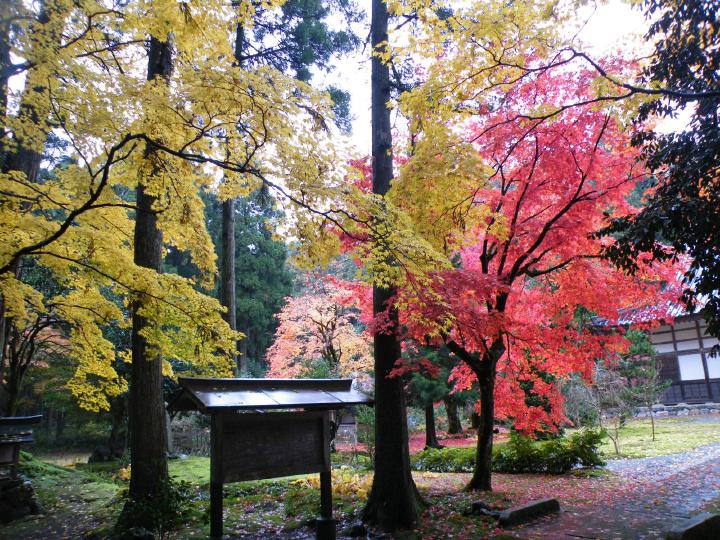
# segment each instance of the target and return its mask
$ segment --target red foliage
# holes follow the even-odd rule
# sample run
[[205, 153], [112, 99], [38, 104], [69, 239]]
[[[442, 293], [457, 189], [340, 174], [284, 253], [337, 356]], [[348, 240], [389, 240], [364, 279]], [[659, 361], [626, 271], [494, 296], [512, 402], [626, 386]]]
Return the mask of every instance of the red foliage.
[[[474, 241], [460, 252], [462, 267], [437, 273], [429, 291], [404, 291], [412, 310], [406, 317], [408, 332], [418, 340], [438, 333], [437, 321], [447, 321], [437, 340], [453, 341], [460, 350], [480, 362], [489, 362], [491, 348], [499, 353], [495, 391], [497, 418], [513, 417], [517, 428], [529, 432], [563, 423], [562, 398], [556, 382], [575, 372], [590, 380], [595, 359], [623, 351], [627, 344], [620, 333], [591, 331], [582, 312], [604, 318], [610, 326], [618, 320], [619, 310], [632, 311], [649, 305], [662, 306], [677, 299], [677, 268], [669, 264], [643, 267], [635, 276], [627, 276], [598, 257], [603, 243], [592, 235], [613, 216], [633, 212], [626, 199], [644, 174], [626, 128], [607, 114], [590, 106], [570, 108], [550, 121], [533, 120], [525, 111], [557, 102], [584, 85], [548, 77], [514, 88], [497, 111], [471, 124], [468, 135], [486, 162], [495, 164], [492, 176], [468, 197], [469, 205], [486, 204], [493, 212], [474, 232]], [[457, 366], [451, 376], [459, 390], [470, 387], [477, 375], [466, 362]], [[532, 384], [530, 391], [546, 403], [527, 407], [525, 386]]]
[[[598, 257], [604, 242], [592, 236], [614, 216], [634, 212], [627, 197], [646, 173], [636, 150], [630, 144], [630, 132], [619, 120], [591, 105], [572, 107], [548, 119], [538, 112], [589, 96], [593, 73], [573, 73], [572, 79], [547, 74], [527, 83], [516, 84], [493, 111], [487, 110], [467, 126], [467, 136], [493, 172], [455, 200], [464, 201], [456, 207], [443, 210], [459, 217], [480, 205], [489, 209], [487, 220], [470, 231], [470, 240], [457, 254], [460, 262], [456, 268], [430, 274], [431, 286], [401, 288], [397, 301], [409, 308], [401, 311], [401, 325], [409, 340], [453, 343], [461, 361], [450, 375], [458, 391], [472, 386], [481, 362], [496, 361], [495, 417], [512, 419], [519, 430], [551, 429], [564, 421], [558, 381], [576, 372], [590, 381], [596, 359], [616, 355], [628, 347], [620, 332], [597, 331], [590, 323], [590, 314], [606, 321], [609, 329], [617, 323], [620, 312], [626, 320], [636, 311], [644, 322], [650, 313], [668, 318], [663, 309], [678, 298], [678, 268], [672, 264], [643, 266], [634, 276], [627, 276]], [[373, 320], [370, 287], [344, 283], [343, 287], [362, 308], [369, 333], [385, 331], [388, 321], [381, 316]], [[359, 174], [355, 182], [360, 189], [369, 190], [371, 173], [369, 160], [352, 162]], [[393, 375], [428, 366], [398, 365]], [[357, 246], [358, 238], [344, 241], [348, 250]], [[395, 200], [395, 204], [413, 204], [413, 200]], [[528, 406], [528, 393], [536, 398]], [[430, 183], [422, 189], [433, 190]]]

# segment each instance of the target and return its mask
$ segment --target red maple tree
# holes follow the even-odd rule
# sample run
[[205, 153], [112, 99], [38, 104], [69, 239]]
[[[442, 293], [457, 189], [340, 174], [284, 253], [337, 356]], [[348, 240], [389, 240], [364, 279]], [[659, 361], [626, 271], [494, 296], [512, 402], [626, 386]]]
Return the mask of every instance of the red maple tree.
[[[433, 239], [435, 245], [452, 246], [453, 268], [428, 272], [416, 281], [411, 274], [395, 299], [406, 337], [428, 345], [445, 343], [460, 361], [451, 376], [458, 390], [477, 384], [481, 396], [476, 408], [480, 416], [476, 465], [468, 488], [490, 490], [494, 419], [512, 419], [517, 429], [530, 433], [540, 430], [552, 430], [565, 421], [558, 381], [577, 372], [590, 381], [596, 360], [620, 353], [628, 347], [621, 331], [606, 331], [618, 324], [618, 314], [671, 303], [678, 298], [678, 268], [672, 264], [642, 266], [633, 276], [625, 275], [599, 257], [604, 243], [593, 236], [614, 216], [636, 212], [627, 198], [647, 174], [620, 116], [591, 104], [579, 105], [595, 74], [575, 72], [560, 75], [547, 73], [535, 79], [516, 83], [492, 109], [483, 107], [465, 126], [465, 142], [472, 144], [486, 167], [475, 182], [459, 182], [454, 193], [447, 193], [448, 184], [408, 173], [396, 178], [390, 194], [393, 203], [415, 217], [418, 231], [439, 229], [427, 226], [430, 220], [456, 223], [456, 230], [447, 229], [448, 241]], [[356, 184], [362, 189], [362, 179], [370, 176], [367, 161], [354, 164], [361, 174]], [[345, 241], [346, 247], [360, 253], [361, 235]], [[388, 321], [380, 315], [370, 325], [371, 331], [381, 331]], [[459, 201], [443, 208], [428, 208], [427, 201]], [[419, 169], [412, 156], [403, 158], [401, 167]], [[483, 208], [484, 219], [463, 219]], [[443, 162], [442, 150], [438, 150], [437, 161]], [[570, 99], [574, 106], [562, 107]]]
[[[493, 171], [451, 211], [457, 216], [482, 203], [491, 210], [486, 220], [467, 234], [472, 240], [459, 250], [457, 267], [434, 274], [431, 287], [407, 288], [400, 293], [401, 304], [409, 307], [404, 319], [409, 334], [417, 339], [444, 341], [461, 362], [451, 374], [459, 390], [477, 382], [480, 392], [477, 461], [469, 489], [491, 489], [492, 436], [495, 418], [513, 418], [515, 427], [526, 432], [552, 428], [565, 420], [557, 380], [578, 372], [590, 381], [595, 360], [626, 348], [622, 333], [593, 330], [591, 314], [611, 324], [617, 322], [619, 310], [632, 310], [677, 299], [677, 269], [670, 265], [645, 266], [633, 276], [626, 276], [599, 257], [603, 243], [592, 236], [613, 216], [633, 212], [627, 198], [646, 173], [630, 143], [628, 129], [614, 116], [591, 105], [571, 107], [550, 118], [536, 118], [528, 111], [559, 106], [569, 93], [590, 85], [589, 75], [573, 74], [579, 79], [571, 83], [552, 75], [512, 87], [496, 110], [475, 117], [467, 129], [467, 137]], [[538, 398], [528, 406], [528, 393]]]

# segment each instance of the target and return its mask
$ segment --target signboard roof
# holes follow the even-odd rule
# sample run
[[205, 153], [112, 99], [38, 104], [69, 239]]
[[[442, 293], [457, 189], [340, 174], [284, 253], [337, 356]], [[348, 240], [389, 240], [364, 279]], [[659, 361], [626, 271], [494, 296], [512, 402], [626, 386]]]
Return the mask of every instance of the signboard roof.
[[224, 410], [256, 410], [293, 409], [297, 408], [321, 410], [341, 409], [347, 406], [363, 404], [372, 405], [374, 400], [363, 393], [352, 389], [352, 379], [253, 379], [231, 378], [190, 378], [180, 377], [178, 381], [182, 389], [167, 407], [170, 411], [199, 410], [206, 413]]

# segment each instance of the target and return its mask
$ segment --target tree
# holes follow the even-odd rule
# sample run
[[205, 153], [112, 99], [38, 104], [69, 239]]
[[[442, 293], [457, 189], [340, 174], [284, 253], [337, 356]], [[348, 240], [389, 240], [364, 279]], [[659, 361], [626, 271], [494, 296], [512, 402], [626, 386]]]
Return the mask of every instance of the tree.
[[627, 271], [634, 271], [644, 253], [662, 261], [686, 252], [692, 259], [685, 275], [686, 288], [684, 298], [690, 311], [699, 308], [707, 322], [710, 335], [720, 336], [720, 226], [716, 217], [720, 211], [720, 185], [717, 174], [720, 163], [720, 128], [717, 121], [717, 112], [720, 101], [717, 74], [720, 63], [720, 40], [716, 5], [703, 1], [644, 0], [642, 7], [652, 22], [646, 38], [655, 44], [653, 53], [642, 73], [641, 81], [652, 88], [667, 89], [639, 107], [637, 121], [641, 123], [650, 118], [675, 118], [681, 109], [691, 113], [690, 124], [675, 132], [665, 133], [647, 128], [637, 133], [633, 141], [642, 151], [655, 184], [647, 195], [646, 204], [640, 213], [619, 217], [603, 231], [616, 240], [605, 249], [605, 254]]
[[268, 373], [269, 377], [302, 377], [312, 370], [315, 362], [321, 360], [327, 368], [329, 374], [333, 376], [365, 376], [372, 368], [370, 345], [368, 338], [359, 324], [358, 311], [349, 300], [346, 293], [332, 283], [322, 281], [310, 286], [310, 290], [299, 296], [289, 298], [277, 317], [279, 322], [274, 342], [268, 350], [266, 358], [270, 368]]
[[618, 370], [616, 365], [617, 359], [606, 359], [597, 363], [593, 384], [593, 391], [598, 414], [599, 425], [606, 428], [606, 433], [613, 443], [616, 455], [620, 455], [620, 438], [621, 430], [625, 425], [628, 418], [632, 415], [633, 407], [631, 396], [627, 388], [627, 382]]
[[[363, 514], [363, 519], [388, 531], [411, 527], [417, 522], [420, 499], [410, 471], [410, 464], [404, 390], [401, 380], [390, 377], [390, 373], [401, 356], [397, 310], [391, 303], [396, 291], [392, 286], [375, 284], [373, 288], [373, 315], [387, 313], [387, 325], [381, 329], [375, 328], [373, 334], [375, 385], [375, 472], [371, 489]], [[392, 137], [390, 122], [390, 112], [387, 106], [390, 96], [389, 66], [378, 56], [386, 52], [388, 41], [388, 22], [389, 16], [387, 6], [382, 0], [373, 0], [371, 18], [371, 45], [373, 49], [371, 64], [372, 172], [372, 192], [382, 197], [388, 193], [393, 178]]]
[[[166, 455], [168, 441], [165, 420], [162, 386], [163, 380], [162, 359], [153, 353], [144, 335], [151, 327], [142, 312], [143, 302], [139, 299], [134, 302], [132, 310], [132, 365], [129, 406], [131, 463], [132, 471], [129, 494], [133, 505], [141, 501], [147, 504], [154, 499], [160, 497], [167, 484], [168, 474]], [[160, 163], [155, 157], [157, 150], [151, 146], [146, 149], [144, 157], [148, 164], [149, 174], [141, 176], [136, 189], [137, 206], [134, 233], [134, 262], [139, 266], [151, 269], [159, 273], [162, 268], [162, 233], [157, 224], [158, 217], [155, 211], [158, 199], [153, 193], [149, 180], [159, 171]], [[167, 36], [151, 36], [148, 52], [147, 77], [148, 81], [159, 79], [167, 83], [173, 69], [171, 45]], [[145, 526], [152, 530], [153, 523], [135, 516], [139, 526]]]
[[410, 369], [410, 380], [409, 384], [411, 399], [425, 409], [426, 423], [426, 447], [440, 448], [435, 431], [434, 404], [440, 401], [444, 402], [448, 418], [448, 433], [452, 434], [461, 433], [462, 429], [457, 409], [459, 403], [463, 402], [467, 396], [467, 392], [453, 393], [453, 386], [449, 381], [450, 373], [456, 363], [445, 346], [435, 347], [419, 346], [414, 343], [405, 341], [405, 351], [400, 367], [396, 368], [397, 376]]
[[[406, 288], [400, 302], [415, 311], [407, 316], [411, 336], [431, 336], [447, 345], [462, 363], [452, 373], [457, 387], [462, 389], [477, 381], [480, 392], [477, 461], [469, 489], [491, 489], [492, 436], [495, 418], [513, 417], [516, 429], [528, 432], [557, 425], [563, 421], [560, 389], [538, 375], [545, 372], [561, 379], [576, 371], [591, 379], [594, 359], [625, 346], [621, 335], [589, 333], [577, 320], [579, 307], [616, 322], [620, 308], [656, 305], [660, 298], [673, 298], [672, 286], [663, 290], [660, 284], [674, 283], [673, 267], [646, 267], [634, 278], [628, 278], [599, 259], [603, 243], [588, 236], [602, 227], [607, 217], [631, 210], [625, 199], [644, 172], [617, 118], [589, 106], [571, 108], [553, 117], [553, 122], [526, 122], [524, 113], [539, 104], [551, 108], [571, 92], [590, 87], [592, 72], [575, 72], [575, 84], [568, 88], [561, 78], [546, 73], [537, 80], [520, 82], [507, 91], [501, 104], [477, 117], [467, 130], [465, 141], [471, 141], [483, 163], [474, 185], [459, 186], [460, 191], [445, 198], [461, 202], [448, 210], [458, 220], [468, 216], [461, 230], [454, 232], [459, 258], [454, 269], [439, 272], [430, 288]], [[425, 177], [415, 168], [398, 182], [394, 201], [405, 204], [417, 223], [426, 218], [426, 207], [412, 207], [412, 197], [403, 203], [403, 195], [412, 193]], [[525, 406], [528, 391], [545, 398], [542, 406]], [[409, 160], [405, 167], [418, 167]]]
[[[354, 22], [358, 17], [351, 2], [347, 0], [287, 0], [279, 9], [258, 8], [252, 28], [246, 28], [239, 22], [235, 33], [234, 56], [238, 65], [246, 68], [254, 66], [267, 65], [281, 71], [293, 70], [297, 79], [306, 82], [311, 80], [311, 68], [315, 66], [327, 70], [330, 58], [349, 52], [357, 45], [358, 39], [351, 31], [335, 31], [329, 29], [326, 19], [336, 11], [343, 13], [348, 23]], [[237, 330], [238, 318], [248, 319], [248, 313], [237, 308], [238, 296], [236, 289], [235, 199], [229, 197], [222, 202], [222, 227], [220, 257], [220, 285], [219, 298], [226, 310], [225, 317], [232, 329]], [[338, 88], [330, 87], [329, 91], [335, 105], [337, 123], [345, 130], [349, 129], [348, 106], [349, 95]], [[247, 339], [241, 343], [240, 357], [236, 361], [238, 374], [247, 374]], [[246, 323], [239, 328], [248, 328]]]
[[287, 265], [288, 250], [284, 242], [275, 238], [273, 231], [280, 223], [283, 215], [274, 207], [275, 202], [271, 194], [265, 189], [260, 189], [245, 197], [235, 199], [235, 288], [237, 311], [237, 327], [245, 336], [240, 343], [240, 363], [244, 365], [243, 373], [259, 373], [264, 362], [265, 352], [270, 345], [278, 323], [276, 315], [281, 309], [287, 296], [291, 293], [293, 285], [293, 275]]
[[42, 294], [44, 309], [28, 309], [22, 319], [17, 318], [8, 321], [5, 354], [6, 366], [0, 383], [6, 402], [2, 404], [3, 415], [12, 416], [17, 413], [18, 399], [23, 388], [25, 376], [30, 368], [37, 363], [46, 363], [56, 357], [69, 355], [71, 348], [63, 327], [62, 306], [58, 298], [66, 290], [54, 280], [52, 273], [28, 259], [23, 267], [23, 279]]
[[618, 363], [617, 370], [625, 380], [625, 388], [626, 398], [634, 407], [643, 406], [647, 408], [651, 423], [653, 442], [656, 437], [653, 407], [660, 399], [662, 395], [671, 385], [671, 381], [660, 379], [662, 362], [658, 360], [655, 348], [652, 344], [646, 331], [640, 330], [629, 330], [626, 335], [630, 345], [627, 355]]

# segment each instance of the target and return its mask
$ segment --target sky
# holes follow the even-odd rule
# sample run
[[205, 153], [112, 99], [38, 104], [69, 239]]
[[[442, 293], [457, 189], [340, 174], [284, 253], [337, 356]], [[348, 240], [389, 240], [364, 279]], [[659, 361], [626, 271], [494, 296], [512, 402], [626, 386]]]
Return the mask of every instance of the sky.
[[[618, 0], [611, 0], [598, 5], [586, 6], [578, 12], [578, 17], [588, 21], [581, 34], [583, 42], [583, 49], [598, 57], [619, 51], [631, 54], [643, 44], [642, 36], [647, 32], [648, 24], [641, 12], [637, 9], [633, 9], [625, 2]], [[369, 155], [371, 151], [370, 100], [370, 46], [351, 55], [335, 61], [331, 73], [322, 75], [313, 80], [321, 85], [333, 84], [351, 93], [351, 114], [353, 118], [353, 130], [350, 138], [352, 145], [360, 155]], [[356, 31], [363, 39], [369, 31], [366, 26], [359, 25]], [[370, 8], [370, 0], [362, 0], [358, 2], [369, 14]]]

